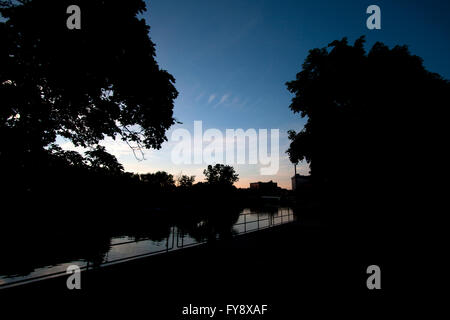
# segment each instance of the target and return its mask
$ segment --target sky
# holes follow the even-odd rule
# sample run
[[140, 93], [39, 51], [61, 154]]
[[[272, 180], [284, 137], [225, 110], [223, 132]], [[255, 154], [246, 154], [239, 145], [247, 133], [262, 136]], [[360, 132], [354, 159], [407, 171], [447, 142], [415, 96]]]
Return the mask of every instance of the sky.
[[[292, 96], [286, 88], [285, 82], [294, 80], [310, 49], [325, 47], [334, 40], [347, 37], [351, 43], [362, 35], [366, 36], [366, 47], [367, 51], [377, 40], [391, 46], [407, 44], [412, 53], [421, 56], [427, 69], [450, 79], [450, 1], [333, 1], [329, 0], [295, 1], [197, 0], [187, 1], [156, 0], [147, 2], [147, 11], [143, 16], [150, 27], [150, 37], [156, 46], [156, 59], [160, 67], [173, 75], [179, 95], [175, 102], [174, 117], [183, 124], [174, 125], [167, 133], [168, 141], [163, 144], [161, 150], [145, 150], [145, 160], [138, 160], [126, 144], [108, 139], [102, 143], [124, 166], [126, 171], [142, 173], [164, 170], [176, 176], [180, 174], [195, 175], [198, 182], [204, 180], [203, 171], [208, 164], [175, 164], [172, 158], [172, 152], [177, 143], [171, 137], [174, 130], [184, 128], [193, 134], [194, 121], [202, 121], [203, 130], [214, 128], [225, 134], [225, 129], [279, 129], [279, 171], [272, 175], [260, 175], [261, 164], [237, 164], [233, 165], [239, 175], [238, 187], [248, 187], [250, 182], [274, 180], [281, 187], [290, 189], [294, 169], [285, 152], [290, 144], [286, 133], [290, 129], [300, 131], [306, 121], [289, 109]], [[366, 28], [367, 6], [377, 4], [381, 10], [381, 30], [370, 30]], [[299, 174], [309, 174], [307, 163], [300, 163], [297, 168]], [[63, 147], [70, 149], [71, 145], [68, 141], [58, 140]]]

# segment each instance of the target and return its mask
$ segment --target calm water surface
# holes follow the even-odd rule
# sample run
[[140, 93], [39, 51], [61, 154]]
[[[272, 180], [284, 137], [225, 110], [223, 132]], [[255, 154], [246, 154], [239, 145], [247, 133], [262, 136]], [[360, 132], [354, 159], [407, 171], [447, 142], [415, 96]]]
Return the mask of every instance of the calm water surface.
[[[292, 222], [295, 218], [293, 210], [287, 207], [271, 207], [263, 209], [244, 209], [226, 219], [210, 220], [202, 220], [189, 224], [173, 224], [162, 227], [158, 230], [152, 230], [142, 235], [126, 235], [111, 237], [107, 239], [99, 239], [97, 243], [89, 243], [89, 253], [70, 252], [70, 248], [64, 251], [64, 257], [58, 257], [58, 262], [52, 261], [51, 256], [38, 262], [24, 260], [17, 263], [17, 272], [14, 271], [14, 264], [10, 264], [6, 270], [0, 269], [0, 285], [31, 280], [37, 277], [43, 277], [59, 273], [64, 273], [69, 265], [75, 264], [82, 268], [88, 268], [117, 263], [142, 257], [180, 249], [218, 239], [255, 231], [281, 224]], [[78, 259], [73, 257], [79, 255]]]

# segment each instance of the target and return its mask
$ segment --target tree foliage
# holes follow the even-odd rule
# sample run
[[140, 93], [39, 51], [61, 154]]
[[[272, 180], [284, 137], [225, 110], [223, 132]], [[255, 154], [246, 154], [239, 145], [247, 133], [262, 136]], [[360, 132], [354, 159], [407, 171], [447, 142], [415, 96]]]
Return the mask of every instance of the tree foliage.
[[234, 168], [232, 166], [221, 164], [217, 164], [213, 166], [209, 165], [203, 172], [208, 183], [214, 185], [226, 185], [230, 186], [239, 180], [238, 176], [235, 172]]
[[[0, 155], [22, 159], [28, 154], [41, 152], [44, 147], [54, 142], [58, 135], [68, 138], [77, 146], [94, 147], [106, 136], [114, 138], [119, 137], [135, 148], [159, 148], [165, 139], [165, 132], [175, 121], [173, 117], [173, 103], [178, 94], [174, 86], [175, 79], [167, 71], [160, 69], [155, 59], [155, 46], [149, 37], [149, 26], [138, 16], [146, 10], [144, 0], [121, 1], [81, 0], [74, 1], [58, 0], [30, 0], [21, 2], [4, 1], [0, 2], [0, 13], [5, 19], [0, 25], [0, 95], [1, 99], [0, 120]], [[76, 3], [81, 9], [81, 30], [69, 30], [66, 26], [66, 7]], [[105, 149], [98, 148], [91, 155], [104, 157]]]
[[193, 184], [195, 180], [195, 176], [181, 175], [177, 178], [177, 180], [178, 186], [183, 188], [192, 187]]
[[140, 180], [144, 183], [155, 189], [160, 190], [171, 190], [175, 187], [175, 183], [173, 175], [168, 173], [164, 171], [160, 171], [153, 173], [141, 174], [140, 176]]
[[307, 119], [306, 124], [301, 132], [289, 131], [290, 146], [287, 152], [292, 162], [306, 161], [310, 163], [311, 173], [316, 180], [326, 180], [342, 183], [346, 181], [372, 183], [384, 175], [394, 176], [399, 174], [408, 162], [412, 161], [415, 154], [425, 153], [421, 128], [436, 119], [437, 111], [449, 102], [449, 82], [437, 74], [426, 70], [420, 57], [411, 54], [406, 46], [396, 46], [391, 49], [377, 41], [367, 54], [364, 48], [364, 38], [360, 37], [353, 45], [349, 45], [346, 38], [330, 43], [327, 48], [310, 50], [301, 70], [293, 81], [287, 82], [287, 89], [294, 95], [289, 109]]
[[88, 164], [89, 163], [90, 167], [96, 170], [105, 170], [109, 172], [121, 173], [124, 169], [122, 165], [119, 163], [114, 155], [109, 154], [103, 146], [97, 146], [96, 148], [88, 151], [86, 151], [87, 159]]

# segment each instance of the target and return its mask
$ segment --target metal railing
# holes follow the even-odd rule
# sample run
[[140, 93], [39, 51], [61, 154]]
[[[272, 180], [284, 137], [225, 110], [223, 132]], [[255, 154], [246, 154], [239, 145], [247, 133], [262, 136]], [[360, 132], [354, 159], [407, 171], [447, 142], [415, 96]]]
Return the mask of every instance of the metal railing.
[[[262, 218], [261, 214], [257, 214], [252, 212], [246, 213], [241, 213], [239, 217], [243, 217], [244, 221], [242, 222], [238, 222], [233, 225], [233, 229], [240, 226], [243, 226], [243, 231], [238, 230], [234, 232], [233, 236], [237, 236], [248, 233], [262, 230], [266, 229], [286, 223], [294, 221], [294, 215], [291, 209], [287, 209], [287, 213], [283, 212], [275, 214], [265, 213], [266, 217]], [[206, 237], [200, 241], [195, 241], [192, 243], [184, 244], [184, 237], [189, 234], [185, 232], [181, 229], [177, 229], [177, 240], [176, 244], [177, 248], [184, 248], [193, 246], [203, 244], [209, 241], [210, 239]], [[251, 221], [247, 221], [247, 216], [251, 216], [249, 215], [255, 216], [256, 215], [256, 219]], [[247, 225], [251, 224], [256, 222], [256, 228], [247, 228]], [[268, 222], [266, 226], [261, 224], [266, 221]], [[280, 219], [280, 222], [276, 223], [276, 219]], [[218, 240], [219, 236], [217, 233], [216, 237]]]
[[[201, 245], [207, 242], [211, 239], [206, 237], [199, 241], [192, 238], [193, 242], [189, 243], [185, 243], [185, 237], [190, 234], [177, 226], [172, 226], [168, 235], [165, 239], [164, 249], [150, 251], [129, 256], [109, 260], [108, 258], [112, 248], [133, 243], [137, 244], [143, 241], [154, 241], [149, 237], [142, 238], [138, 240], [129, 240], [110, 244], [110, 248], [106, 255], [106, 259], [99, 264], [93, 264], [88, 261], [83, 265], [79, 266], [80, 270], [85, 271], [92, 269], [125, 262], [143, 258], [189, 247]], [[237, 236], [274, 227], [283, 224], [295, 221], [295, 217], [290, 207], [285, 213], [283, 209], [275, 214], [267, 213], [265, 217], [261, 217], [261, 214], [249, 212], [239, 214], [238, 222], [242, 216], [244, 221], [234, 223], [232, 227], [234, 231], [232, 236]], [[0, 285], [0, 289], [16, 286], [66, 275], [66, 270], [64, 270], [28, 277], [26, 276], [21, 279], [11, 281]], [[256, 216], [256, 220], [248, 221], [247, 217], [251, 215]], [[256, 227], [250, 229], [248, 225], [256, 223]], [[77, 264], [79, 261], [71, 263], [71, 262], [63, 264]], [[235, 230], [242, 226], [244, 230]], [[219, 238], [218, 233], [215, 238]]]

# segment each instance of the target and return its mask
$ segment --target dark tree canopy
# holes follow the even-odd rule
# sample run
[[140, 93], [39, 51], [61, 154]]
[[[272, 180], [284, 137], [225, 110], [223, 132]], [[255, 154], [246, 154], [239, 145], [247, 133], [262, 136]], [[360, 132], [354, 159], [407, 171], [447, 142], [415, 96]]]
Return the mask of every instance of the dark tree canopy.
[[289, 131], [291, 143], [288, 152], [291, 161], [295, 163], [304, 160], [310, 164], [312, 176], [319, 180], [334, 181], [339, 184], [345, 181], [373, 183], [382, 176], [392, 177], [400, 172], [420, 154], [426, 153], [421, 142], [424, 138], [423, 131], [430, 122], [436, 120], [437, 111], [449, 104], [450, 83], [437, 74], [426, 70], [420, 57], [411, 54], [406, 46], [396, 46], [391, 49], [381, 43], [377, 42], [367, 54], [364, 48], [364, 38], [360, 37], [353, 45], [348, 44], [347, 39], [332, 42], [327, 48], [311, 50], [295, 80], [286, 83], [288, 90], [295, 95], [290, 106], [291, 110], [308, 119], [303, 130], [299, 132]]
[[195, 176], [181, 175], [177, 178], [177, 180], [178, 186], [184, 188], [192, 187], [193, 184], [195, 180]]
[[109, 172], [114, 172], [119, 173], [123, 171], [123, 166], [119, 163], [114, 155], [109, 154], [103, 146], [98, 146], [94, 149], [86, 152], [87, 158], [88, 164], [89, 162], [90, 167], [96, 170], [105, 170]]
[[[55, 141], [57, 135], [69, 138], [76, 146], [93, 147], [106, 136], [119, 137], [134, 147], [159, 148], [165, 139], [165, 132], [175, 121], [173, 117], [173, 103], [178, 94], [174, 86], [175, 79], [166, 71], [159, 68], [155, 58], [155, 47], [149, 36], [149, 27], [138, 16], [146, 10], [144, 0], [119, 1], [83, 0], [68, 1], [64, 0], [27, 0], [18, 2], [1, 1], [0, 12], [5, 19], [0, 25], [0, 95], [1, 99], [0, 120], [0, 149], [3, 155], [15, 155], [21, 159], [25, 153], [39, 150]], [[81, 8], [81, 30], [70, 30], [66, 27], [67, 7], [75, 4]]]
[[149, 186], [159, 190], [171, 190], [175, 187], [175, 183], [173, 175], [168, 173], [164, 171], [158, 171], [154, 173], [141, 174], [140, 176], [140, 180], [144, 183], [148, 184]]
[[208, 165], [207, 169], [204, 170], [204, 174], [208, 183], [214, 185], [224, 185], [231, 186], [235, 182], [239, 180], [238, 176], [235, 172], [234, 168], [232, 166], [221, 164], [217, 164], [213, 166], [212, 165]]

